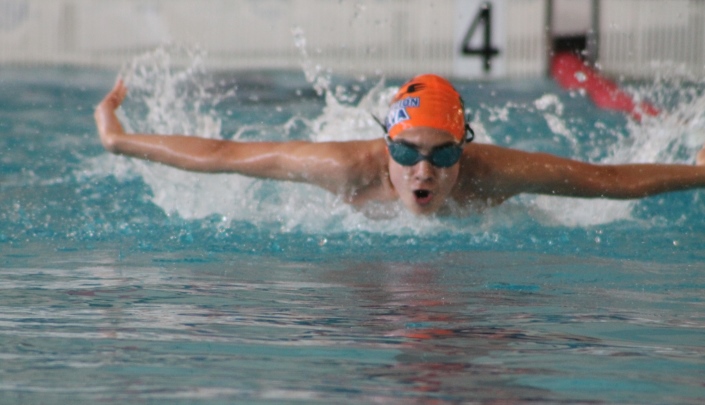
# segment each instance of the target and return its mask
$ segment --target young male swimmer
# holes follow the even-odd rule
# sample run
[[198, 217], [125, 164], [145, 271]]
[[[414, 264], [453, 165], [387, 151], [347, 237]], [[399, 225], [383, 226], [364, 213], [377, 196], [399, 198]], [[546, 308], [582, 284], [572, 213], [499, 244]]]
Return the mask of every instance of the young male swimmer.
[[353, 206], [362, 209], [367, 203], [400, 201], [408, 210], [417, 215], [442, 214], [453, 212], [452, 208], [492, 206], [520, 193], [533, 193], [576, 197], [626, 199], [644, 197], [661, 193], [705, 186], [705, 148], [698, 153], [697, 165], [652, 164], [595, 165], [541, 153], [532, 153], [486, 144], [471, 143], [473, 133], [465, 121], [463, 102], [459, 94], [447, 80], [439, 76], [427, 74], [413, 78], [403, 85], [393, 99], [386, 120], [387, 137], [373, 140], [334, 142], [244, 142], [208, 139], [182, 135], [127, 134], [115, 114], [128, 91], [120, 79], [96, 108], [95, 119], [102, 143], [108, 151], [161, 163], [191, 171], [220, 173], [229, 172], [261, 178], [310, 183], [334, 193]]

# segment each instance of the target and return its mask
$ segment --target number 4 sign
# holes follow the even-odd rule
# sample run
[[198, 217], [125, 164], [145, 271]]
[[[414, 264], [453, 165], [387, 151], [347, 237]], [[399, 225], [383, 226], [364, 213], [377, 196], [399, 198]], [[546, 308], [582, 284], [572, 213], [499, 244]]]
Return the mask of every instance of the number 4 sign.
[[456, 10], [453, 72], [455, 77], [469, 78], [502, 77], [505, 73], [504, 52], [506, 48], [505, 0], [456, 0]]

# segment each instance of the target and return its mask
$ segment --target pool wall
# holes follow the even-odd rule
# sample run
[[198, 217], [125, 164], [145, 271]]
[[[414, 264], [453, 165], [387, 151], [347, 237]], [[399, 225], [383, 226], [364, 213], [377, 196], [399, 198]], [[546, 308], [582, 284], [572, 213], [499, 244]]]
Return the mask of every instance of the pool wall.
[[[328, 69], [341, 74], [382, 74], [388, 77], [409, 75], [424, 71], [465, 78], [539, 77], [545, 74], [552, 45], [546, 36], [561, 34], [555, 29], [585, 14], [575, 1], [543, 0], [464, 0], [429, 2], [423, 0], [334, 2], [325, 0], [241, 1], [204, 0], [125, 0], [105, 2], [86, 0], [4, 0], [0, 5], [0, 64], [62, 64], [116, 68], [137, 55], [166, 43], [201, 47], [207, 52], [210, 68], [235, 69], [300, 69], [303, 60], [310, 58], [323, 70]], [[705, 68], [705, 2], [692, 0], [614, 0], [608, 1], [582, 0], [600, 5], [587, 11], [600, 14], [591, 20], [599, 33], [599, 64], [605, 73], [615, 76], [650, 77], [666, 69], [680, 74], [701, 74]], [[576, 30], [584, 31], [585, 26], [573, 24]]]

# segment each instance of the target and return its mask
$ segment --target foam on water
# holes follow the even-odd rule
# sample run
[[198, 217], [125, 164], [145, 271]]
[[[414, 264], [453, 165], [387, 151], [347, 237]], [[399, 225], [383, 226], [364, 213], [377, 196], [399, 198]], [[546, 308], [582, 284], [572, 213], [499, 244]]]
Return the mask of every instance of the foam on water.
[[[632, 220], [637, 201], [592, 200], [543, 196], [523, 196], [511, 203], [488, 211], [479, 219], [452, 221], [436, 218], [418, 218], [397, 207], [385, 208], [392, 219], [370, 219], [346, 205], [333, 195], [308, 185], [257, 180], [237, 175], [191, 173], [156, 164], [118, 157], [102, 158], [94, 162], [98, 171], [110, 173], [124, 179], [134, 176], [142, 178], [152, 191], [151, 200], [167, 213], [189, 219], [216, 216], [225, 228], [233, 221], [246, 221], [259, 226], [266, 225], [282, 231], [303, 230], [307, 232], [342, 232], [357, 230], [395, 234], [449, 232], [472, 233], [471, 238], [493, 238], [492, 227], [512, 226], [517, 211], [527, 211], [535, 220], [548, 225], [580, 227]], [[478, 141], [499, 144], [486, 131], [482, 120], [511, 122], [514, 114], [534, 114], [537, 122], [545, 122], [553, 137], [551, 142], [567, 144], [572, 157], [602, 163], [653, 162], [692, 163], [693, 157], [705, 140], [705, 95], [689, 86], [676, 87], [664, 80], [647, 88], [633, 90], [638, 97], [647, 92], [652, 99], [664, 106], [664, 110], [658, 117], [646, 117], [643, 122], [627, 121], [625, 134], [615, 130], [609, 135], [615, 139], [606, 153], [598, 142], [585, 144], [585, 134], [576, 133], [558, 94], [544, 94], [529, 105], [510, 103], [504, 106], [485, 104], [471, 114]], [[209, 138], [245, 138], [252, 127], [239, 128], [234, 134], [223, 134], [222, 115], [217, 109], [221, 102], [238, 99], [237, 87], [221, 87], [206, 70], [203, 53], [181, 48], [162, 48], [135, 59], [120, 72], [131, 91], [120, 114], [128, 131], [170, 134], [193, 134]], [[302, 66], [306, 79], [324, 102], [320, 114], [312, 118], [294, 116], [281, 125], [259, 123], [256, 132], [264, 134], [262, 140], [286, 140], [293, 126], [305, 125], [306, 136], [313, 141], [372, 139], [381, 136], [381, 130], [371, 115], [384, 116], [388, 101], [397, 89], [380, 79], [363, 93], [351, 86], [335, 85], [331, 72], [314, 63], [307, 54], [304, 32], [294, 31], [296, 44], [302, 56]], [[173, 60], [188, 60], [186, 67], [177, 67]], [[684, 94], [673, 94], [673, 88], [684, 89]], [[522, 148], [524, 140], [517, 140], [514, 147]]]

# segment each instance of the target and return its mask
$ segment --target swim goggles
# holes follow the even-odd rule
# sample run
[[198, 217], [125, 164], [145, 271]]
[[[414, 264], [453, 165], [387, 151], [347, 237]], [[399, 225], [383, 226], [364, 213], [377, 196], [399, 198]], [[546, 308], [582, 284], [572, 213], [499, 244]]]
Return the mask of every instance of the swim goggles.
[[[403, 166], [413, 166], [422, 161], [427, 161], [434, 166], [441, 168], [447, 168], [456, 164], [462, 155], [463, 147], [474, 139], [474, 132], [470, 126], [466, 123], [466, 137], [464, 141], [460, 143], [455, 143], [433, 148], [429, 154], [422, 154], [415, 146], [402, 141], [393, 141], [389, 135], [385, 135], [385, 139], [389, 153], [394, 161]], [[373, 117], [382, 127], [386, 132], [386, 128], [378, 118], [373, 115]]]
[[413, 166], [422, 161], [425, 160], [434, 166], [441, 168], [447, 168], [456, 164], [460, 159], [465, 142], [461, 143], [455, 143], [433, 148], [429, 154], [423, 154], [414, 146], [403, 141], [393, 141], [389, 136], [385, 136], [385, 139], [389, 153], [394, 161], [403, 166]]

